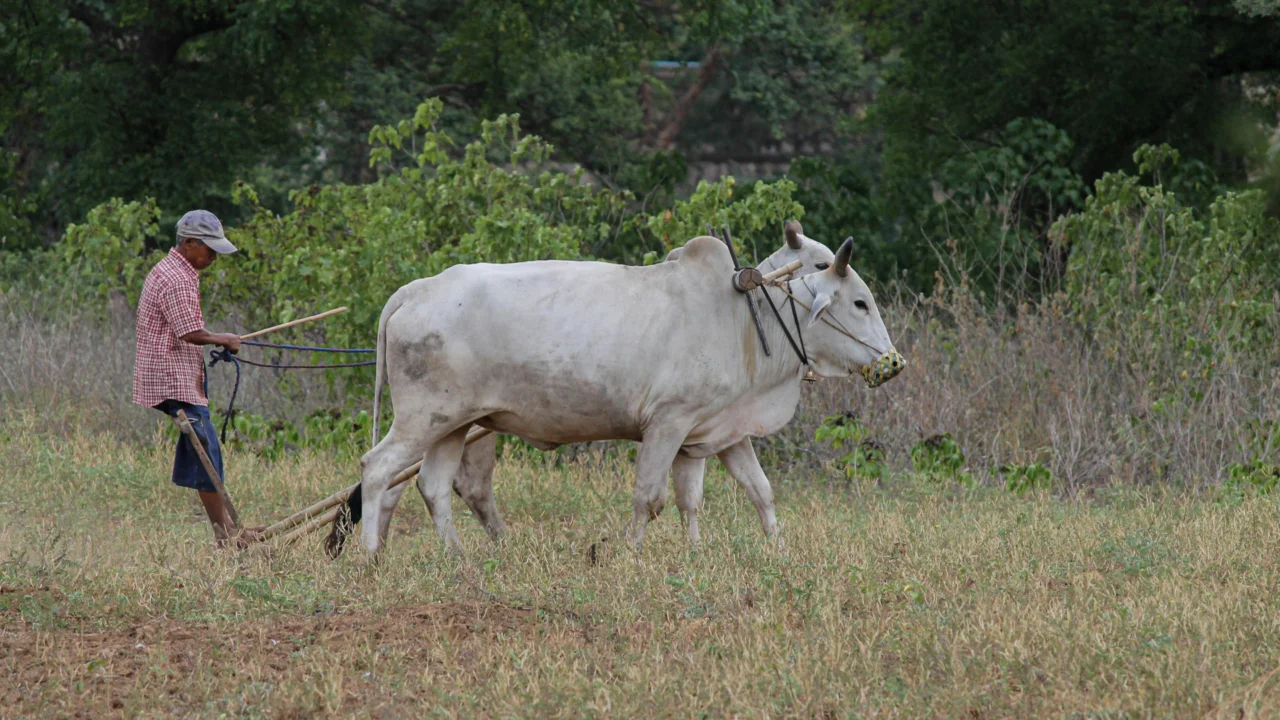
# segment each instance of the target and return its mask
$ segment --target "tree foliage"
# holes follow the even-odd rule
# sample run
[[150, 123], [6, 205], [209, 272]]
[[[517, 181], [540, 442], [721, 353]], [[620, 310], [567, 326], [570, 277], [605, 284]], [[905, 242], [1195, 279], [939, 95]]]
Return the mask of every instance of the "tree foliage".
[[[447, 4], [432, 0], [320, 0], [304, 3], [269, 0], [130, 0], [126, 2], [0, 0], [7, 7], [0, 25], [0, 73], [5, 79], [0, 124], [8, 150], [0, 168], [0, 232], [8, 248], [56, 239], [61, 229], [107, 199], [154, 197], [166, 212], [204, 206], [235, 221], [240, 210], [227, 192], [235, 180], [253, 183], [263, 204], [280, 212], [289, 206], [288, 191], [314, 183], [367, 183], [377, 175], [366, 163], [371, 128], [409, 116], [424, 98], [442, 99], [441, 128], [456, 134], [475, 134], [486, 118], [519, 113], [522, 125], [557, 147], [555, 161], [583, 166], [600, 182], [669, 207], [693, 160], [758, 156], [761, 146], [816, 146], [869, 82], [852, 26], [838, 2], [773, 0], [617, 2], [613, 0], [472, 0]], [[659, 67], [658, 60], [701, 61], [702, 67]]]
[[1194, 389], [1221, 372], [1231, 372], [1247, 360], [1269, 362], [1280, 329], [1276, 309], [1280, 303], [1275, 281], [1280, 272], [1280, 223], [1266, 215], [1264, 199], [1259, 191], [1228, 192], [1213, 200], [1205, 214], [1198, 213], [1165, 184], [1175, 177], [1180, 154], [1169, 146], [1145, 146], [1135, 152], [1134, 163], [1149, 180], [1123, 172], [1109, 173], [1097, 182], [1096, 195], [1087, 199], [1084, 211], [1061, 218], [1053, 227], [1057, 241], [1073, 247], [1067, 274], [1067, 293], [1073, 314], [1097, 337], [1107, 356], [1132, 371], [1149, 374], [1156, 395], [1176, 394], [1190, 380], [1194, 400], [1203, 395]]
[[110, 197], [160, 197], [170, 209], [201, 205], [220, 211], [230, 207], [225, 192], [237, 175], [253, 164], [304, 151], [310, 134], [306, 127], [316, 102], [337, 88], [342, 68], [351, 57], [359, 29], [353, 0], [323, 0], [288, 4], [269, 0], [136, 0], [108, 3], [74, 0], [39, 2], [9, 0], [0, 37], [7, 112], [0, 119], [10, 153], [17, 156], [16, 184], [42, 201], [42, 211], [61, 223], [81, 218], [88, 209]]
[[[493, 118], [520, 116], [520, 126], [547, 141], [546, 153], [520, 169], [559, 168], [617, 199], [632, 220], [574, 239], [591, 256], [634, 262], [659, 256], [683, 235], [728, 223], [745, 244], [803, 207], [808, 234], [832, 242], [853, 235], [860, 265], [872, 279], [898, 279], [921, 291], [958, 263], [986, 290], [1011, 281], [1030, 294], [1060, 283], [1070, 247], [1051, 243], [1049, 228], [1060, 215], [1081, 210], [1096, 181], [1109, 170], [1133, 169], [1131, 150], [1144, 142], [1171, 141], [1184, 156], [1166, 186], [1199, 214], [1228, 189], [1261, 188], [1273, 215], [1280, 211], [1280, 153], [1274, 151], [1280, 30], [1272, 4], [1250, 0], [1083, 0], [1074, 3], [846, 0], [460, 0], [125, 0], [0, 0], [0, 133], [0, 252], [53, 244], [70, 224], [97, 227], [108, 218], [86, 221], [91, 208], [154, 198], [162, 228], [192, 206], [213, 209], [233, 227], [268, 213], [289, 215], [312, 186], [334, 195], [344, 185], [366, 192], [406, 176], [397, 141], [413, 155], [425, 129], [400, 129], [425, 98], [435, 102], [430, 132], [442, 137], [484, 137]], [[511, 238], [533, 226], [515, 215], [482, 236]], [[441, 145], [436, 162], [468, 163], [467, 145]], [[499, 259], [509, 251], [500, 242], [487, 247]]]
[[1135, 146], [1145, 140], [1169, 140], [1203, 158], [1217, 150], [1222, 169], [1241, 177], [1247, 159], [1256, 159], [1257, 140], [1230, 119], [1258, 108], [1241, 82], [1245, 75], [1280, 72], [1280, 26], [1273, 19], [1241, 13], [1231, 0], [1200, 0], [1188, 3], [1129, 0], [1083, 0], [1068, 3], [1037, 0], [974, 3], [961, 0], [914, 0], [908, 3], [862, 0], [857, 4], [866, 22], [871, 23], [876, 50], [900, 53], [900, 60], [886, 73], [886, 86], [876, 102], [875, 118], [886, 133], [886, 160], [909, 174], [929, 171], [956, 153], [984, 144], [1016, 118], [1039, 118], [1063, 130], [1075, 143], [1070, 166], [1090, 183], [1105, 171], [1124, 165]]

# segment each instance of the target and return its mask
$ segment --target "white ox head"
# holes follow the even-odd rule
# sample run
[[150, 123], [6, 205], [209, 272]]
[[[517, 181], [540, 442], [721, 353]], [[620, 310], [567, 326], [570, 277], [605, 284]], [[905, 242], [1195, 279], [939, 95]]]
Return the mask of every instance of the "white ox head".
[[[804, 235], [800, 222], [790, 220], [784, 226], [785, 244], [756, 267], [764, 275], [799, 259], [803, 265], [791, 275], [791, 290], [810, 310], [804, 340], [816, 374], [825, 377], [847, 377], [855, 373], [860, 374], [871, 388], [893, 379], [907, 364], [894, 348], [869, 288], [849, 266], [852, 250], [852, 238], [847, 239], [836, 254], [825, 245]], [[678, 246], [667, 255], [666, 261], [677, 260], [684, 248]]]
[[[858, 373], [873, 388], [897, 375], [907, 364], [894, 347], [868, 286], [849, 265], [852, 249], [852, 238], [848, 238], [829, 262], [819, 261], [812, 266], [807, 262], [790, 285], [792, 294], [808, 304], [810, 309], [805, 336], [806, 345], [816, 374], [823, 377], [845, 377]], [[792, 223], [788, 223], [788, 247], [799, 255], [808, 251], [808, 244], [822, 245], [799, 234], [799, 225], [795, 224], [796, 235], [802, 243], [797, 250], [791, 239]]]

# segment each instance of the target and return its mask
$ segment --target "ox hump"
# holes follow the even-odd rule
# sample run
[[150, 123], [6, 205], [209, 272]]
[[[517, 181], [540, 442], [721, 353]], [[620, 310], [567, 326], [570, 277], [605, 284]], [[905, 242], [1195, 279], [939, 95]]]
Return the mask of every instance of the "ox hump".
[[675, 259], [682, 265], [701, 266], [716, 272], [731, 272], [733, 268], [732, 257], [723, 241], [714, 237], [704, 235], [692, 239], [683, 246]]

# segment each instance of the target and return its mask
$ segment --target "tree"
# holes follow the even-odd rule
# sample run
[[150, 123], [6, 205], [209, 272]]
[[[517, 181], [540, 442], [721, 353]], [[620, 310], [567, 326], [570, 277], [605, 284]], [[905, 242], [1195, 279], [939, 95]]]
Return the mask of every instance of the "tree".
[[1240, 179], [1262, 136], [1251, 130], [1243, 138], [1231, 119], [1258, 107], [1246, 94], [1242, 78], [1280, 70], [1280, 23], [1256, 14], [1243, 14], [1236, 6], [1263, 5], [1247, 0], [1146, 1], [1142, 0], [1003, 0], [986, 4], [956, 0], [916, 0], [908, 3], [859, 0], [857, 10], [872, 32], [872, 44], [878, 53], [901, 53], [877, 101], [874, 119], [885, 134], [887, 164], [905, 175], [927, 173], [949, 157], [986, 144], [1017, 117], [1045, 120], [1066, 132], [1076, 145], [1072, 166], [1089, 183], [1105, 171], [1126, 165], [1135, 146], [1147, 140], [1169, 140], [1189, 154], [1213, 162], [1220, 174]]
[[238, 173], [264, 159], [308, 153], [307, 124], [317, 100], [333, 90], [354, 50], [358, 31], [355, 0], [315, 0], [301, 4], [259, 0], [125, 0], [121, 2], [8, 0], [0, 30], [0, 72], [4, 75], [6, 110], [0, 119], [15, 170], [13, 182], [27, 194], [36, 193], [48, 202], [44, 221], [59, 224], [82, 217], [87, 209], [111, 196], [154, 197], [173, 210], [200, 205], [219, 211], [230, 211], [229, 188]]

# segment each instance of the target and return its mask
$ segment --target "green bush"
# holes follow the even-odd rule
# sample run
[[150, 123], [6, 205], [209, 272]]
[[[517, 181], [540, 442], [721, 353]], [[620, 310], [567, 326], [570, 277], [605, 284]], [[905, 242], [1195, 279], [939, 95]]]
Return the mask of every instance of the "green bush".
[[1177, 166], [1178, 152], [1166, 145], [1161, 147], [1143, 146], [1133, 156], [1141, 171], [1155, 176], [1151, 185], [1123, 172], [1106, 174], [1096, 185], [1096, 195], [1087, 199], [1084, 211], [1063, 217], [1053, 227], [1059, 241], [1070, 250], [1066, 290], [1073, 314], [1099, 340], [1107, 357], [1148, 378], [1157, 399], [1157, 411], [1183, 395], [1173, 391], [1185, 383], [1192, 383], [1191, 399], [1200, 401], [1203, 385], [1228, 365], [1265, 367], [1278, 337], [1277, 292], [1275, 278], [1280, 275], [1280, 223], [1267, 215], [1264, 195], [1259, 191], [1229, 192], [1214, 200], [1203, 214], [1161, 184], [1161, 176]]
[[1280, 483], [1280, 467], [1273, 463], [1262, 461], [1255, 458], [1247, 462], [1237, 462], [1229, 464], [1227, 468], [1228, 478], [1225, 485], [1227, 490], [1243, 491], [1250, 488], [1260, 495], [1266, 495], [1273, 491]]
[[[118, 290], [124, 292], [131, 305], [135, 306], [146, 275], [167, 248], [147, 253], [147, 239], [158, 237], [160, 211], [153, 199], [127, 202], [117, 197], [90, 210], [85, 222], [69, 226], [59, 246], [67, 273], [81, 289], [104, 298], [111, 292]], [[226, 264], [215, 267], [214, 273], [222, 273]]]
[[920, 441], [911, 449], [910, 456], [914, 470], [925, 478], [937, 481], [957, 481], [965, 485], [971, 485], [974, 479], [965, 466], [966, 458], [962, 449], [949, 432], [931, 436]]
[[1023, 465], [1006, 465], [999, 469], [1000, 474], [1004, 477], [1007, 491], [1020, 495], [1029, 490], [1046, 490], [1052, 487], [1052, 473], [1049, 468], [1038, 462], [1033, 462]]
[[[664, 253], [687, 242], [691, 238], [706, 234], [710, 225], [718, 235], [727, 225], [743, 263], [750, 264], [769, 255], [782, 244], [782, 225], [789, 219], [798, 219], [804, 215], [804, 207], [791, 198], [797, 186], [786, 178], [772, 183], [757, 181], [740, 198], [734, 199], [736, 180], [731, 176], [726, 176], [717, 182], [700, 181], [690, 197], [677, 203], [669, 210], [640, 218], [644, 228], [660, 241]], [[838, 239], [828, 238], [827, 243], [833, 243]]]
[[852, 412], [847, 411], [841, 414], [827, 417], [815, 432], [815, 442], [829, 444], [838, 451], [845, 451], [837, 461], [843, 472], [846, 480], [861, 478], [880, 480], [884, 478], [886, 472], [885, 447], [883, 443], [870, 437], [867, 430]]

